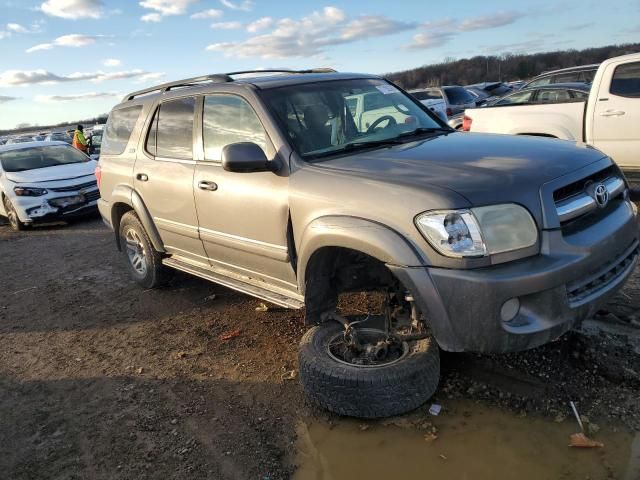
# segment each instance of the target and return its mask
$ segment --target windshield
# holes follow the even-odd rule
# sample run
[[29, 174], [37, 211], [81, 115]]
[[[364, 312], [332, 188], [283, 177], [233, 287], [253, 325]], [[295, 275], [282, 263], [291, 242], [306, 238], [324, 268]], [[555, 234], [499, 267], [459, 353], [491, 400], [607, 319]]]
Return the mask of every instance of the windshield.
[[261, 93], [266, 103], [275, 114], [281, 126], [296, 150], [304, 159], [311, 159], [332, 155], [354, 148], [365, 148], [400, 140], [415, 132], [436, 131], [446, 128], [429, 114], [421, 104], [382, 79], [358, 79], [333, 81], [294, 85], [266, 90]]
[[65, 145], [51, 145], [53, 146], [37, 147], [13, 150], [0, 153], [0, 163], [4, 171], [9, 172], [16, 172], [44, 168], [61, 165], [86, 162], [91, 159], [75, 148]]

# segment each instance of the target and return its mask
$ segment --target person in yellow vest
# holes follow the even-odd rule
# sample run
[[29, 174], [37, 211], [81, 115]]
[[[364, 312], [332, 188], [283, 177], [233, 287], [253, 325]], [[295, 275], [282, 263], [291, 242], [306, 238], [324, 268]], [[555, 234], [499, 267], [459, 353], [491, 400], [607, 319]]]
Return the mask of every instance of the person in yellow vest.
[[72, 146], [76, 148], [85, 153], [89, 152], [88, 151], [88, 143], [83, 133], [83, 125], [78, 125], [74, 133], [73, 137]]

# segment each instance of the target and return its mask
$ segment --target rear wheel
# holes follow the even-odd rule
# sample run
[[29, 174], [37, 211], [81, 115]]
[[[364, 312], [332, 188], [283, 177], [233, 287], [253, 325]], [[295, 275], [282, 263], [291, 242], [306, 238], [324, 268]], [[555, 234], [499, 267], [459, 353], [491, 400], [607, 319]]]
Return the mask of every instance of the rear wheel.
[[131, 275], [137, 283], [145, 288], [152, 288], [163, 285], [168, 281], [170, 273], [168, 269], [162, 265], [162, 256], [153, 246], [150, 239], [136, 214], [131, 211], [124, 214], [120, 222], [120, 229], [119, 231], [121, 248]]
[[14, 231], [21, 231], [26, 229], [27, 225], [20, 221], [16, 211], [8, 197], [4, 196], [3, 199], [4, 207], [9, 223], [11, 227]]

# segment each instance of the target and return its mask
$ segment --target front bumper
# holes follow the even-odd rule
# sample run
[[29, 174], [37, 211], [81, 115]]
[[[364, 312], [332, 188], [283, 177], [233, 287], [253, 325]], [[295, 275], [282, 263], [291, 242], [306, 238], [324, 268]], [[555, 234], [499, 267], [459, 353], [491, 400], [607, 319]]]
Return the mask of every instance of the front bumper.
[[[592, 314], [622, 287], [637, 265], [640, 251], [638, 240], [638, 223], [629, 202], [622, 202], [608, 216], [592, 228], [570, 236], [559, 230], [544, 231], [541, 237], [541, 253], [536, 256], [505, 264], [470, 270], [435, 268], [390, 267], [396, 275], [413, 294], [433, 329], [434, 335], [442, 348], [449, 351], [471, 351], [489, 353], [498, 353], [523, 350], [539, 346], [555, 339]], [[501, 317], [501, 309], [505, 302], [516, 297], [520, 302], [520, 309], [514, 318], [505, 322]]]
[[[40, 197], [17, 197], [13, 200], [18, 216], [22, 222], [28, 225], [32, 225], [64, 221], [83, 216], [92, 214], [97, 212], [97, 201], [99, 197], [98, 188], [85, 191], [52, 192]], [[69, 197], [79, 196], [83, 196], [84, 200], [73, 204], [62, 206], [55, 205], [55, 201]]]

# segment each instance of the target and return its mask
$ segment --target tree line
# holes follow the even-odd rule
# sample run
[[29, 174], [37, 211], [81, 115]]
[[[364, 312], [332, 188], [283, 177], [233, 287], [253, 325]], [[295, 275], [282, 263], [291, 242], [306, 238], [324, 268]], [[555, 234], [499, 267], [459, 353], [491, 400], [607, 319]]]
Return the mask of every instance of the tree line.
[[479, 56], [457, 60], [449, 58], [438, 64], [425, 65], [414, 69], [385, 74], [386, 78], [406, 89], [446, 85], [467, 85], [489, 81], [505, 81], [526, 80], [546, 71], [582, 65], [600, 63], [609, 58], [626, 54], [640, 52], [640, 42], [630, 44], [615, 45], [579, 50], [568, 50], [529, 54], [519, 54], [507, 53], [497, 56]]

